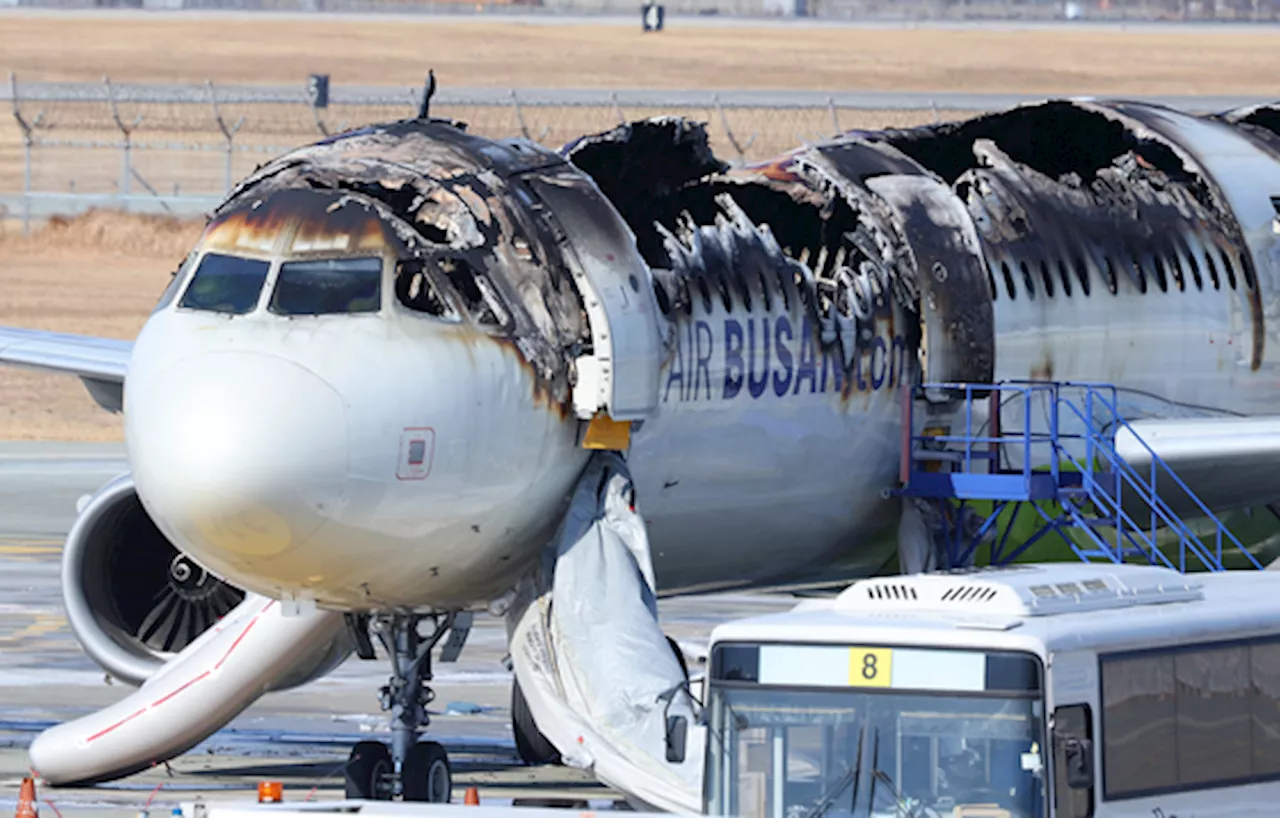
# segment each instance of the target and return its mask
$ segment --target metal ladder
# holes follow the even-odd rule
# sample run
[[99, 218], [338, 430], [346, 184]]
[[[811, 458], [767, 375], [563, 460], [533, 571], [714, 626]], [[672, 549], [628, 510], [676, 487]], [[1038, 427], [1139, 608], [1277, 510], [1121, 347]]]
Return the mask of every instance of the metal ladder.
[[[1046, 536], [1058, 534], [1081, 561], [1145, 562], [1178, 570], [1226, 570], [1225, 555], [1242, 554], [1246, 565], [1262, 570], [1260, 562], [1141, 439], [1120, 413], [1115, 385], [1037, 381], [1008, 381], [995, 384], [925, 384], [904, 395], [905, 410], [899, 496], [935, 502], [944, 531], [947, 568], [971, 565], [980, 546], [990, 543], [989, 564], [1009, 564]], [[1144, 475], [1122, 459], [1114, 447], [1118, 430], [1127, 429], [1152, 456], [1150, 471]], [[1203, 516], [1199, 534], [1160, 497], [1160, 490], [1185, 492]], [[1019, 515], [1030, 509], [1037, 527], [1019, 542], [1009, 540]], [[999, 517], [1012, 508], [1002, 534], [997, 534]], [[991, 503], [990, 514], [982, 514], [974, 506]]]

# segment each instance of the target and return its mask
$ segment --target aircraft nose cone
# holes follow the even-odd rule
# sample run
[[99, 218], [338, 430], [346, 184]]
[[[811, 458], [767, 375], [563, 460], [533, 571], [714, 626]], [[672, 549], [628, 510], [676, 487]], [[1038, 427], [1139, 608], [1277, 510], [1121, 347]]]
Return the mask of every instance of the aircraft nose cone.
[[233, 580], [239, 573], [261, 573], [270, 560], [301, 546], [343, 506], [347, 469], [347, 431], [343, 399], [330, 385], [305, 367], [279, 357], [264, 354], [220, 353], [191, 358], [135, 380], [131, 371], [126, 411], [126, 440], [140, 498], [163, 532], [177, 536], [180, 546], [209, 569]]

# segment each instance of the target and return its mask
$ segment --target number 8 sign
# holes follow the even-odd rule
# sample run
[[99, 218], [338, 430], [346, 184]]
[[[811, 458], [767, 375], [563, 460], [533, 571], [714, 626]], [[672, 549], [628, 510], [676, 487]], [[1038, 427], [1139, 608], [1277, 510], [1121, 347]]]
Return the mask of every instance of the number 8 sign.
[[892, 658], [893, 649], [881, 648], [850, 647], [849, 685], [857, 687], [891, 687]]

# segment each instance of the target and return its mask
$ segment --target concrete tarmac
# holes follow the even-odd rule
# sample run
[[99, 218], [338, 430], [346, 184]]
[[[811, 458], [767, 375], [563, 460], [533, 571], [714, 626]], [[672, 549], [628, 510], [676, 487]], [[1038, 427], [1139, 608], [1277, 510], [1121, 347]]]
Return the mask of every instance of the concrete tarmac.
[[[20, 779], [27, 773], [26, 747], [44, 728], [100, 708], [127, 695], [132, 688], [108, 683], [102, 670], [83, 654], [66, 622], [62, 608], [59, 570], [62, 540], [75, 518], [77, 500], [128, 468], [119, 444], [0, 443], [0, 816], [13, 813]], [[343, 785], [342, 766], [353, 742], [390, 736], [376, 700], [389, 670], [385, 660], [361, 661], [354, 657], [332, 674], [293, 691], [268, 695], [198, 747], [168, 764], [120, 781], [82, 789], [44, 789], [45, 815], [135, 816], [149, 801], [151, 813], [167, 812], [182, 801], [253, 799], [260, 779], [283, 781], [286, 800], [341, 798]], [[558, 767], [528, 768], [518, 762], [510, 728], [510, 673], [504, 668], [505, 634], [501, 621], [478, 615], [465, 650], [455, 664], [437, 664], [429, 735], [447, 746], [454, 769], [455, 801], [467, 786], [478, 786], [483, 803], [515, 803], [527, 799], [556, 798], [606, 808], [617, 796], [582, 771]], [[790, 608], [793, 598], [741, 594], [667, 600], [660, 604], [665, 628], [674, 638], [704, 645], [712, 627], [730, 618]]]

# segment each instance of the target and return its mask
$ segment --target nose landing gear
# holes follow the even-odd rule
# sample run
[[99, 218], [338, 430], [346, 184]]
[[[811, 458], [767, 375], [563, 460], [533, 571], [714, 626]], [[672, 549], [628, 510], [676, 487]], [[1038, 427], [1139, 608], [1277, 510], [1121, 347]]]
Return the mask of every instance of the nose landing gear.
[[[430, 723], [426, 707], [435, 697], [430, 687], [432, 650], [453, 626], [456, 614], [396, 614], [374, 616], [370, 627], [392, 659], [391, 680], [379, 691], [382, 710], [392, 712], [392, 746], [372, 741], [359, 742], [353, 749], [346, 766], [346, 798], [367, 800], [397, 800], [442, 803], [450, 802], [452, 786], [451, 768], [445, 748], [437, 742], [418, 742], [419, 732]], [[418, 627], [426, 620], [434, 626], [431, 635], [424, 639]]]

